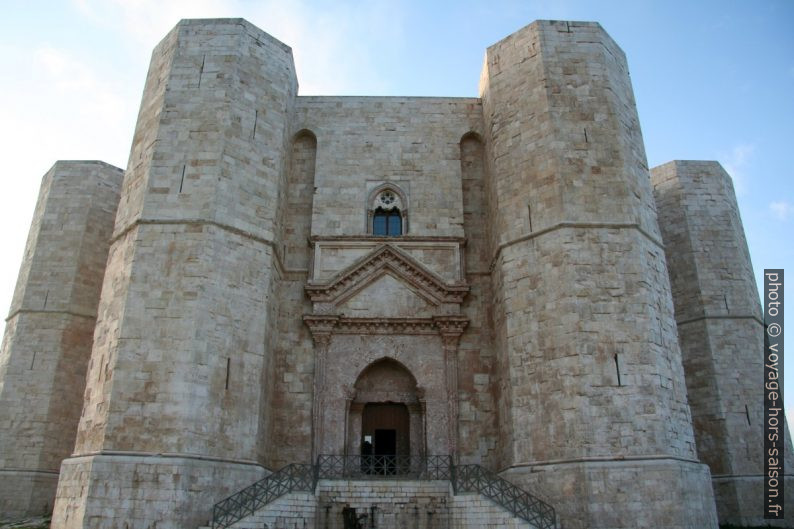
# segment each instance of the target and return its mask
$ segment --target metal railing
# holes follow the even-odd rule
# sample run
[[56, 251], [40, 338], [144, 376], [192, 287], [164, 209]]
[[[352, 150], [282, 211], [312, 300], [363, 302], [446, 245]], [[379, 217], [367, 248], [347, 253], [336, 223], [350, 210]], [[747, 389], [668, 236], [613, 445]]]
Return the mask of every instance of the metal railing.
[[455, 494], [462, 492], [476, 492], [490, 499], [516, 516], [523, 519], [541, 529], [556, 529], [556, 514], [553, 507], [506, 480], [478, 465], [458, 465], [454, 467], [453, 490]]
[[454, 493], [469, 492], [479, 493], [518, 517], [532, 524], [539, 529], [556, 529], [556, 514], [553, 507], [495, 474], [478, 465], [454, 465], [451, 457], [446, 455], [417, 456], [366, 456], [320, 455], [315, 465], [303, 464], [291, 464], [219, 502], [213, 508], [212, 529], [223, 529], [252, 514], [279, 497], [292, 492], [314, 492], [318, 479], [403, 479], [446, 480], [451, 481]]
[[314, 466], [307, 464], [290, 464], [221, 501], [214, 506], [213, 510], [212, 529], [226, 528], [245, 517], [250, 515], [274, 500], [288, 493], [298, 491], [313, 492], [316, 484]]
[[444, 455], [417, 456], [387, 455], [322, 455], [318, 457], [317, 470], [318, 479], [411, 479], [452, 480], [452, 461], [450, 456]]

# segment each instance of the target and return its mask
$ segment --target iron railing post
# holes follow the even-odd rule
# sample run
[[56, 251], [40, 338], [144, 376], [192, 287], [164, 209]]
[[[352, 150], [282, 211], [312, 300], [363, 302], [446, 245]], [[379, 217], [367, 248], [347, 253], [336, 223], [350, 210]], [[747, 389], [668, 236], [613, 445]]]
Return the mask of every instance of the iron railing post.
[[316, 462], [312, 470], [313, 475], [312, 492], [315, 493], [316, 489], [319, 479], [320, 465], [320, 456], [318, 455]]
[[448, 463], [450, 470], [451, 481], [453, 490], [453, 495], [457, 495], [458, 491], [457, 474], [456, 470], [456, 466], [453, 461], [451, 456], [448, 456]]

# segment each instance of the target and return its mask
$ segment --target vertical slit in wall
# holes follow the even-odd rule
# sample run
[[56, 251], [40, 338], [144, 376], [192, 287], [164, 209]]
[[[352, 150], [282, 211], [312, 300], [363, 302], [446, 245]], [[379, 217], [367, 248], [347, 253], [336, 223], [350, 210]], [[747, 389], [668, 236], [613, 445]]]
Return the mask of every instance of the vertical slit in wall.
[[183, 165], [183, 169], [182, 170], [180, 184], [179, 189], [179, 193], [182, 193], [184, 180], [186, 168], [186, 165]]
[[727, 295], [725, 294], [723, 294], [724, 303], [726, 311], [727, 312], [729, 312], [730, 311], [727, 299]]
[[659, 329], [660, 335], [659, 342], [662, 347], [665, 346], [663, 330], [662, 319], [662, 315], [663, 313], [661, 299], [657, 299], [657, 308], [658, 314], [657, 318]]
[[749, 409], [747, 405], [745, 403], [745, 409], [747, 421], [749, 426], [752, 426], [749, 414]]
[[49, 291], [48, 289], [45, 294], [45, 297], [42, 309], [46, 309], [48, 299]]
[[617, 353], [614, 355], [614, 359], [617, 377], [618, 386], [622, 386], [619, 364], [618, 354]]
[[252, 140], [255, 139], [257, 127], [258, 119], [258, 110], [255, 110], [255, 118], [252, 135]]
[[660, 345], [664, 346], [664, 340], [663, 335], [664, 337], [661, 319], [659, 318], [658, 320], [660, 336]]
[[201, 85], [201, 81], [203, 74], [203, 72], [205, 65], [206, 54], [204, 54], [202, 58], [202, 61], [199, 73], [198, 83], [198, 87], [199, 89]]
[[586, 129], [583, 129], [584, 133], [584, 138], [586, 143], [588, 142], [588, 138]]
[[529, 229], [530, 233], [531, 232], [533, 231], [532, 222], [531, 210], [531, 206], [529, 203], [527, 206], [528, 213]]
[[226, 368], [225, 389], [227, 390], [229, 389], [230, 373], [230, 358], [227, 358]]
[[30, 368], [28, 369], [33, 370], [36, 357], [36, 353], [34, 350], [32, 357], [30, 367]]

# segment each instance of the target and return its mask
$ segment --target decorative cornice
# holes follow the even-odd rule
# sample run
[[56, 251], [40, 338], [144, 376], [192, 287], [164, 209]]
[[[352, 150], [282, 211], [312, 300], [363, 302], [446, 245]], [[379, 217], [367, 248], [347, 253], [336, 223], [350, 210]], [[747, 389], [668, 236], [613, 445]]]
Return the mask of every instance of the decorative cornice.
[[9, 321], [18, 315], [23, 314], [58, 314], [80, 318], [89, 319], [95, 319], [97, 318], [96, 314], [82, 313], [65, 310], [44, 310], [22, 309], [18, 309], [10, 314], [5, 320], [7, 322]]
[[323, 302], [340, 303], [362, 289], [384, 273], [389, 272], [403, 280], [436, 305], [443, 303], [461, 303], [469, 290], [469, 286], [462, 283], [448, 284], [435, 274], [431, 272], [413, 258], [392, 244], [385, 243], [337, 274], [327, 283], [322, 284], [310, 283], [304, 287], [312, 302]]
[[388, 318], [384, 317], [362, 318], [354, 318], [332, 315], [312, 315], [304, 315], [304, 320], [309, 327], [316, 342], [334, 334], [387, 335], [431, 335], [440, 334], [444, 337], [457, 339], [468, 324], [468, 319], [462, 316], [446, 316], [431, 318]]
[[[194, 218], [177, 219], [137, 218], [121, 229], [114, 233], [110, 240], [111, 246], [127, 235], [130, 231], [139, 226], [146, 225], [201, 226], [212, 226], [221, 230], [237, 235], [241, 237], [270, 247], [275, 260], [276, 266], [281, 276], [291, 275], [291, 279], [299, 280], [309, 273], [307, 269], [291, 269], [286, 267], [278, 247], [273, 240], [259, 236], [249, 231], [227, 224], [208, 219]], [[310, 245], [312, 241], [307, 241]]]
[[436, 334], [436, 329], [431, 319], [418, 318], [340, 318], [338, 326], [334, 331], [339, 334], [388, 334], [419, 335]]
[[317, 235], [309, 237], [309, 243], [341, 241], [356, 241], [373, 242], [392, 243], [396, 242], [400, 243], [409, 242], [438, 242], [457, 243], [465, 245], [466, 241], [466, 237], [444, 236], [424, 236], [410, 235], [382, 237], [381, 236], [363, 235], [337, 235], [319, 236]]
[[563, 229], [632, 229], [637, 231], [647, 240], [662, 250], [664, 250], [664, 245], [662, 241], [654, 235], [649, 233], [637, 223], [611, 223], [605, 222], [601, 223], [593, 222], [566, 222], [568, 221], [555, 224], [539, 230], [502, 243], [497, 246], [491, 259], [489, 270], [493, 271], [500, 256], [503, 250], [517, 244]]
[[754, 321], [764, 327], [764, 323], [760, 316], [749, 314], [737, 314], [735, 315], [704, 315], [676, 322], [676, 326], [682, 326], [688, 324], [705, 320], [736, 319], [749, 319]]

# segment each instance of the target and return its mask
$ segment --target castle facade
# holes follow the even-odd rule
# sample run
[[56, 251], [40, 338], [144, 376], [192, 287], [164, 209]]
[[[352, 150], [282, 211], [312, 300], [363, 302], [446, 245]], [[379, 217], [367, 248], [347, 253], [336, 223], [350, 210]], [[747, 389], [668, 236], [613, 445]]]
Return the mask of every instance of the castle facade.
[[[478, 98], [354, 97], [300, 97], [290, 48], [242, 19], [182, 20], [154, 50], [127, 169], [96, 162], [58, 162], [44, 177], [0, 353], [0, 516], [21, 516], [54, 510], [53, 528], [194, 528], [209, 520], [214, 503], [289, 463], [312, 463], [321, 455], [450, 456], [456, 464], [480, 465], [552, 503], [562, 527], [716, 527], [718, 523], [762, 524], [762, 312], [730, 177], [716, 162], [674, 161], [649, 171], [625, 55], [596, 23], [537, 21], [487, 48]], [[790, 439], [785, 464], [794, 469]]]

